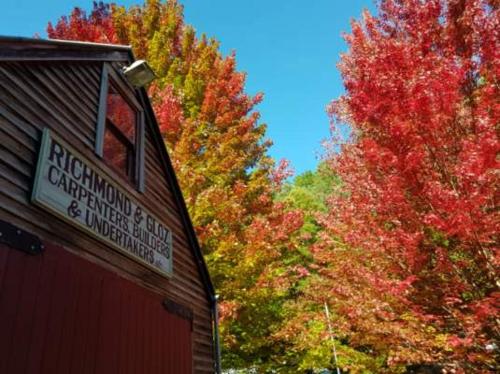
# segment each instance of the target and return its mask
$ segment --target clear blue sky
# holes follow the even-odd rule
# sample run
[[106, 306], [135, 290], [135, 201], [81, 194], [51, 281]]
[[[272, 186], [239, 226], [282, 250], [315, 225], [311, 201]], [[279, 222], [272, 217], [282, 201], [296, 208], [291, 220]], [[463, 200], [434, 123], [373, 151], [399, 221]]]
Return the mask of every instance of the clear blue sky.
[[[258, 108], [262, 115], [262, 121], [268, 125], [267, 136], [274, 141], [270, 154], [277, 159], [284, 158], [290, 160], [297, 173], [315, 168], [322, 149], [321, 141], [329, 137], [329, 121], [324, 108], [333, 98], [340, 96], [344, 88], [336, 65], [340, 54], [347, 49], [341, 36], [342, 32], [350, 31], [350, 19], [359, 18], [364, 7], [373, 11], [373, 0], [180, 0], [185, 7], [185, 21], [194, 26], [199, 33], [204, 33], [219, 40], [224, 54], [236, 51], [239, 70], [247, 72], [247, 89], [248, 93], [265, 92], [264, 101]], [[61, 15], [68, 14], [75, 5], [90, 10], [92, 2], [79, 0], [2, 0], [2, 10], [0, 14], [0, 35], [32, 36], [37, 32], [44, 37], [47, 21], [56, 21]], [[127, 5], [143, 2], [135, 0], [116, 0], [116, 4]]]

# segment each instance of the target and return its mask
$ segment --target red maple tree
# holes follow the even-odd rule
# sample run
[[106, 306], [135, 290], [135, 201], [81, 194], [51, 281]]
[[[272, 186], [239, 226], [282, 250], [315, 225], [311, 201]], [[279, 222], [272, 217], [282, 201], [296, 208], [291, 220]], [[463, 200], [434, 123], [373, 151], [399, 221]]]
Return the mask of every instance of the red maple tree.
[[[342, 178], [347, 194], [332, 196], [330, 203], [331, 212], [321, 219], [329, 235], [317, 246], [317, 260], [324, 264], [338, 263], [325, 272], [331, 294], [326, 296], [359, 300], [358, 308], [346, 302], [338, 311], [352, 315], [350, 328], [359, 327], [382, 306], [380, 321], [402, 322], [401, 313], [408, 309], [414, 322], [414, 340], [399, 331], [386, 331], [388, 337], [399, 335], [392, 343], [406, 344], [419, 354], [412, 358], [410, 352], [385, 346], [393, 363], [415, 360], [453, 362], [467, 371], [491, 369], [498, 351], [499, 325], [497, 313], [500, 301], [498, 282], [499, 185], [498, 180], [500, 143], [498, 137], [500, 114], [499, 93], [500, 52], [499, 43], [500, 18], [498, 2], [483, 0], [384, 0], [379, 3], [379, 14], [375, 17], [365, 11], [362, 22], [352, 22], [352, 34], [345, 36], [350, 48], [339, 64], [347, 93], [329, 106], [333, 133], [345, 122], [352, 127], [352, 140], [341, 147], [341, 153], [332, 152], [329, 162]], [[361, 338], [360, 344], [376, 344], [369, 339], [373, 326], [364, 326], [367, 339]], [[427, 328], [440, 342], [421, 341]], [[345, 250], [331, 238], [336, 238], [352, 250]], [[347, 272], [344, 278], [338, 277], [338, 270]]]

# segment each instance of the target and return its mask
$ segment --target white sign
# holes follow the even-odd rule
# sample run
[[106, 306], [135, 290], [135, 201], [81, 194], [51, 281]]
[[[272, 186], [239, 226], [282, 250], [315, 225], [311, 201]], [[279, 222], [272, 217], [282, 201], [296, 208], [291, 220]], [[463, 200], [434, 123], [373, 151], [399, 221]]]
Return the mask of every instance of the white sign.
[[153, 215], [130, 197], [127, 192], [109, 178], [96, 170], [88, 160], [46, 129], [43, 134], [32, 197], [32, 201], [63, 219], [160, 273], [168, 276], [172, 274], [172, 232]]

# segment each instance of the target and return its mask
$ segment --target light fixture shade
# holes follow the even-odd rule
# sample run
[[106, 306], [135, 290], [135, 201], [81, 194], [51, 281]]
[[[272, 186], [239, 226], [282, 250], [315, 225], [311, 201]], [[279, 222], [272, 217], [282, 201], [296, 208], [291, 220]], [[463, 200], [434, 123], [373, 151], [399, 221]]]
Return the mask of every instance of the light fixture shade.
[[156, 76], [151, 68], [145, 60], [137, 60], [129, 66], [124, 68], [123, 72], [126, 78], [133, 86], [138, 87], [142, 87], [153, 81], [156, 77]]

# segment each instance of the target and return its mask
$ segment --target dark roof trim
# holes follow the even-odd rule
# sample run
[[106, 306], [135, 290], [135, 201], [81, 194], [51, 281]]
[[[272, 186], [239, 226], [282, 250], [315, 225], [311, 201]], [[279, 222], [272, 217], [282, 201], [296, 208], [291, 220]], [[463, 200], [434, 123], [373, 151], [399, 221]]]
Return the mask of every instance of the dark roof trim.
[[55, 46], [65, 48], [89, 49], [98, 50], [116, 50], [128, 52], [132, 50], [130, 45], [107, 44], [103, 43], [97, 43], [80, 41], [68, 40], [50, 39], [32, 38], [16, 36], [6, 36], [0, 35], [0, 45], [6, 43], [12, 44], [19, 43], [25, 47], [31, 43], [33, 47], [42, 48], [46, 48], [51, 46]]
[[[206, 263], [203, 256], [201, 248], [199, 244], [195, 230], [193, 225], [178, 181], [161, 133], [160, 128], [146, 90], [143, 88], [139, 88], [140, 98], [144, 108], [147, 120], [145, 121], [152, 131], [153, 138], [160, 153], [162, 162], [165, 172], [167, 184], [173, 187], [172, 192], [180, 213], [183, 224], [186, 230], [189, 243], [194, 250], [195, 261], [206, 289], [212, 307], [216, 306], [216, 296], [215, 289], [211, 280]], [[136, 60], [131, 49], [129, 50], [130, 58], [129, 64]]]
[[66, 60], [93, 61], [128, 61], [131, 53], [131, 47], [118, 45], [93, 43], [73, 41], [34, 39], [21, 37], [10, 37], [0, 36], [0, 61], [37, 61], [41, 60], [56, 61]]
[[187, 230], [188, 238], [190, 244], [194, 249], [195, 259], [204, 283], [210, 296], [210, 302], [215, 305], [215, 290], [211, 281], [205, 261], [192, 223], [178, 182], [175, 173], [174, 169], [167, 151], [153, 110], [146, 91], [143, 87], [140, 91], [145, 111], [148, 119], [145, 123], [149, 124], [152, 131], [154, 140], [159, 150], [162, 157], [162, 162], [166, 172], [167, 183], [173, 187], [173, 194], [180, 212], [181, 218], [184, 225]]
[[[54, 61], [67, 60], [122, 61], [131, 63], [136, 60], [130, 46], [59, 40], [50, 40], [19, 37], [12, 37], [0, 36], [0, 60], [50, 60]], [[141, 88], [139, 93], [147, 118], [146, 122], [152, 131], [155, 144], [160, 152], [161, 160], [166, 176], [166, 182], [173, 188], [172, 192], [180, 214], [190, 244], [193, 249], [195, 260], [208, 296], [209, 301], [213, 307], [216, 301], [214, 288], [193, 226], [178, 182], [161, 134], [154, 112], [145, 89]]]

